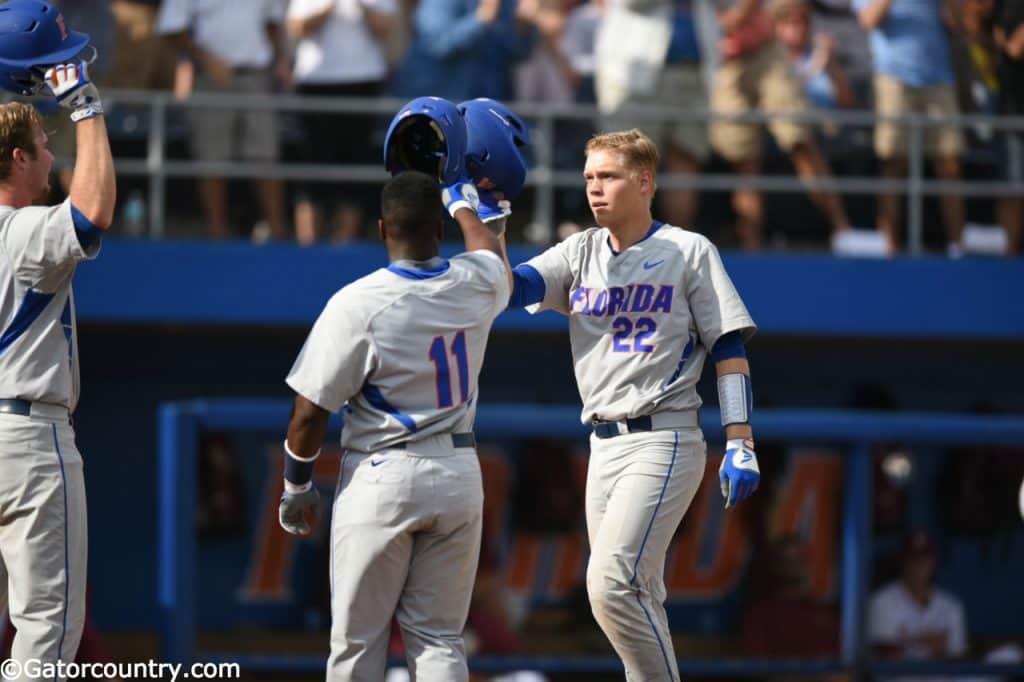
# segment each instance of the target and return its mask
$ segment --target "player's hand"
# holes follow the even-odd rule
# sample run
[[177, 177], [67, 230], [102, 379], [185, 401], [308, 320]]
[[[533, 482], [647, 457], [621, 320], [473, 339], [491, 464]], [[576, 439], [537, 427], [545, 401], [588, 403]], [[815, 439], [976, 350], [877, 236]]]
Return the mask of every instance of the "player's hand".
[[442, 197], [445, 207], [453, 218], [458, 210], [465, 208], [477, 212], [480, 202], [480, 197], [474, 184], [467, 178], [461, 178], [455, 182], [442, 187]]
[[89, 79], [86, 61], [78, 61], [70, 63], [55, 65], [45, 71], [45, 81], [60, 105], [72, 110], [71, 119], [76, 122], [104, 114], [98, 91], [93, 83]]
[[306, 536], [310, 534], [312, 529], [311, 521], [315, 518], [319, 503], [319, 494], [316, 488], [310, 483], [307, 489], [297, 492], [283, 491], [279, 507], [279, 523], [284, 530], [292, 535]]
[[507, 219], [511, 214], [511, 203], [507, 200], [498, 198], [497, 194], [490, 190], [480, 190], [478, 194], [479, 200], [478, 214], [481, 220], [491, 231], [496, 236], [501, 236], [505, 231]]
[[722, 493], [726, 500], [727, 509], [750, 497], [759, 485], [760, 474], [752, 440], [736, 439], [727, 440], [726, 451], [719, 469], [719, 474]]

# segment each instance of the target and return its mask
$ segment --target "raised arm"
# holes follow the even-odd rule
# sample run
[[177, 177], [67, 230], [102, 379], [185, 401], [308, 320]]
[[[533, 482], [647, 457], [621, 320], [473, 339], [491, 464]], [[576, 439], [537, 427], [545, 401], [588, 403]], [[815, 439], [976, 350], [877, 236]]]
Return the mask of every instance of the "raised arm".
[[481, 218], [477, 211], [483, 208], [475, 186], [469, 180], [462, 180], [442, 188], [442, 198], [446, 208], [458, 224], [463, 234], [466, 251], [487, 250], [502, 258], [506, 265], [506, 274], [508, 278], [510, 291], [513, 285], [511, 268], [499, 238]]
[[83, 61], [53, 66], [45, 72], [46, 81], [61, 106], [72, 111], [70, 115], [76, 126], [76, 161], [69, 195], [72, 205], [91, 223], [101, 229], [107, 229], [112, 224], [116, 200], [116, 186], [114, 165], [107, 133], [103, 108], [97, 88], [89, 81], [87, 64]]

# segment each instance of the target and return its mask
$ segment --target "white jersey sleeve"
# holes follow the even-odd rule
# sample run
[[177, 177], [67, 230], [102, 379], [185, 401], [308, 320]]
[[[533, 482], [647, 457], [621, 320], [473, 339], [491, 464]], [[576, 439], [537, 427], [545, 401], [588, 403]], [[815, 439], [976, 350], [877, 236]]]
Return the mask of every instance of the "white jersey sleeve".
[[158, 34], [174, 34], [188, 30], [193, 22], [193, 3], [186, 0], [162, 0], [159, 13], [157, 17], [155, 29]]
[[502, 312], [508, 304], [510, 294], [508, 274], [503, 259], [493, 252], [486, 250], [476, 250], [453, 257], [451, 262], [467, 269], [471, 274], [469, 281], [478, 286], [480, 292], [491, 305], [487, 310], [488, 315], [492, 319]]
[[51, 207], [27, 207], [11, 213], [2, 232], [3, 245], [11, 262], [16, 277], [21, 281], [33, 286], [45, 281], [55, 269], [95, 257], [99, 253], [100, 243], [98, 239], [88, 250], [82, 247], [72, 219], [70, 198], [62, 203]]
[[369, 334], [361, 307], [351, 300], [353, 292], [343, 289], [331, 298], [314, 325], [286, 380], [287, 384], [299, 394], [329, 412], [336, 412], [354, 395], [360, 391], [375, 365], [375, 346]]
[[748, 312], [726, 270], [716, 247], [706, 237], [695, 235], [696, 248], [684, 254], [689, 256], [690, 266], [686, 272], [686, 295], [701, 341], [705, 348], [712, 349], [717, 341], [723, 334], [734, 331], [743, 331], [744, 340], [749, 340], [756, 330]]
[[533, 314], [545, 310], [554, 310], [568, 315], [570, 311], [570, 292], [575, 278], [572, 264], [580, 259], [577, 252], [586, 244], [587, 237], [595, 230], [591, 229], [573, 235], [531, 259], [525, 264], [538, 272], [543, 279], [545, 287], [543, 299], [538, 303], [526, 306], [526, 310]]

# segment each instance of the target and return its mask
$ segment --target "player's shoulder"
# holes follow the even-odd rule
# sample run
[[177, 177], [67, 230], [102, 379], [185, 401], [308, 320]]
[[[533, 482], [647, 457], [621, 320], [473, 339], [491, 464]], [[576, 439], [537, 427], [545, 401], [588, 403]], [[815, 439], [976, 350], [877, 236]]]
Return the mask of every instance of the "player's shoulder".
[[701, 252], [710, 249], [715, 249], [713, 244], [705, 235], [666, 223], [661, 226], [652, 236], [652, 240], [676, 248], [682, 253], [687, 255]]
[[504, 262], [500, 256], [490, 250], [484, 249], [479, 249], [471, 251], [463, 252], [451, 258], [449, 261], [453, 268], [477, 268], [484, 267], [492, 269], [496, 266], [504, 267]]
[[385, 306], [398, 294], [386, 269], [381, 268], [341, 287], [328, 300], [325, 309], [334, 312], [343, 312], [351, 316], [371, 316], [381, 308]]

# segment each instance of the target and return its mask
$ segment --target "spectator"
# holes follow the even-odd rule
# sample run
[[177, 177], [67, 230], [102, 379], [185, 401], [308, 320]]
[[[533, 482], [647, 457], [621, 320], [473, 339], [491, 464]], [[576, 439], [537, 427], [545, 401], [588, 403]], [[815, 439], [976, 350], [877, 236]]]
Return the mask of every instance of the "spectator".
[[561, 41], [561, 49], [568, 59], [574, 74], [573, 81], [576, 85], [574, 95], [575, 102], [593, 103], [595, 99], [593, 82], [595, 69], [595, 43], [603, 12], [603, 0], [586, 0], [577, 4], [567, 12], [566, 23]]
[[537, 4], [534, 14], [539, 39], [530, 55], [515, 68], [515, 100], [520, 101], [534, 101], [558, 104], [570, 104], [573, 100], [578, 77], [563, 46], [563, 41], [567, 20], [567, 8], [563, 6], [563, 0], [531, 0]]
[[[999, 90], [998, 107], [1001, 114], [1012, 116], [1024, 116], [1024, 3], [1007, 0], [1002, 0], [996, 10], [994, 31], [996, 44], [1001, 53], [998, 65]], [[1008, 255], [1019, 254], [1021, 249], [1022, 224], [1024, 220], [1024, 200], [1019, 195], [1002, 199], [999, 203], [999, 219], [1008, 235]], [[1005, 170], [1006, 179], [1019, 185], [1024, 181], [1024, 130], [1007, 131], [1005, 144], [1006, 164]]]
[[129, 89], [150, 89], [169, 90], [173, 83], [176, 58], [174, 51], [156, 32], [156, 22], [161, 0], [113, 0], [110, 4], [114, 19], [114, 37], [113, 65], [105, 79], [105, 84], [110, 87]]
[[[286, 17], [289, 35], [297, 39], [294, 74], [298, 95], [372, 97], [382, 94], [388, 71], [384, 45], [394, 24], [397, 5], [396, 0], [291, 0]], [[303, 115], [303, 129], [306, 137], [302, 159], [308, 163], [336, 163], [343, 160], [350, 163], [377, 164], [381, 156], [375, 137], [375, 119], [372, 115], [322, 113], [313, 112]], [[309, 244], [315, 241], [319, 232], [318, 207], [329, 206], [328, 201], [337, 195], [337, 188], [320, 183], [312, 183], [300, 190], [295, 210], [296, 235], [300, 243]], [[338, 213], [355, 210], [359, 214], [353, 221], [358, 225], [363, 222], [363, 216], [375, 206], [377, 193], [371, 188], [370, 196], [358, 191], [358, 206], [353, 206], [351, 199], [341, 202]]]
[[[757, 109], [769, 112], [804, 112], [807, 108], [806, 99], [784, 51], [774, 38], [772, 24], [760, 0], [715, 0], [723, 33], [719, 46], [722, 59], [712, 91], [712, 109], [722, 113], [742, 113]], [[760, 125], [725, 121], [715, 121], [710, 128], [711, 146], [732, 165], [738, 174], [748, 176], [759, 174], [761, 151]], [[807, 126], [778, 118], [767, 125], [779, 146], [789, 154], [800, 177], [806, 179], [820, 179], [830, 175], [830, 171]], [[737, 215], [737, 230], [742, 248], [756, 251], [762, 244], [763, 205], [760, 193], [755, 189], [740, 188], [733, 192], [733, 207]], [[839, 195], [826, 191], [812, 191], [809, 195], [830, 220], [834, 240], [838, 233], [849, 228], [850, 224]]]
[[[868, 639], [877, 654], [885, 659], [908, 660], [926, 660], [951, 659], [963, 656], [967, 650], [966, 627], [963, 606], [957, 598], [935, 586], [936, 556], [934, 539], [925, 532], [915, 532], [906, 539], [903, 552], [902, 577], [880, 588], [871, 596], [868, 608]], [[946, 678], [917, 678], [937, 682]]]
[[775, 37], [786, 50], [799, 78], [803, 84], [805, 95], [812, 105], [819, 109], [831, 110], [853, 108], [856, 104], [857, 98], [850, 81], [836, 59], [836, 39], [827, 33], [814, 33], [812, 10], [809, 0], [774, 0], [771, 6]]
[[533, 47], [534, 33], [532, 29], [540, 4], [538, 0], [420, 0], [414, 12], [412, 41], [396, 77], [395, 92], [400, 96], [411, 98], [429, 94], [456, 102], [477, 97], [487, 97], [507, 101], [512, 94], [511, 69], [513, 63], [527, 56]]
[[[250, 0], [243, 2], [228, 0], [206, 0], [201, 6], [190, 0], [163, 0], [158, 20], [158, 32], [169, 37], [180, 51], [188, 55], [196, 67], [195, 86], [196, 91], [270, 95], [273, 91], [275, 75], [287, 84], [291, 71], [286, 58], [281, 24], [284, 14], [283, 0]], [[214, 108], [210, 109], [190, 109], [193, 132], [190, 138], [193, 156], [200, 161], [220, 162], [237, 161], [274, 162], [279, 154], [277, 117], [275, 111], [255, 108], [248, 110]], [[224, 178], [208, 175], [199, 179], [200, 199], [207, 228], [214, 239], [229, 237], [227, 185]], [[258, 181], [258, 199], [271, 236], [277, 239], [287, 238], [284, 216], [284, 195], [281, 180], [265, 178]]]
[[754, 601], [743, 622], [743, 655], [755, 658], [823, 659], [837, 657], [839, 644], [839, 619], [835, 608], [820, 602], [810, 594], [803, 544], [796, 535], [787, 535], [777, 540], [770, 549], [770, 562], [762, 596]]
[[[935, 117], [953, 116], [958, 113], [949, 45], [943, 25], [944, 20], [952, 26], [956, 0], [853, 0], [861, 24], [870, 31], [870, 41], [874, 63], [874, 92], [876, 113], [885, 116], [920, 114]], [[962, 131], [954, 126], [928, 127], [925, 132], [925, 150], [934, 160], [937, 174], [945, 180], [958, 180], [961, 176], [959, 156], [964, 146]], [[894, 122], [880, 122], [875, 129], [875, 150], [882, 163], [883, 176], [896, 180], [905, 178], [907, 170], [907, 128]], [[956, 257], [962, 254], [962, 238], [965, 218], [963, 197], [945, 193], [940, 199], [950, 256]], [[898, 252], [901, 241], [901, 196], [886, 192], [879, 199], [878, 225], [886, 237], [890, 253]]]
[[[707, 95], [701, 74], [700, 55], [693, 0], [659, 0], [655, 2], [610, 2], [597, 36], [595, 81], [598, 105], [604, 117], [601, 126], [604, 131], [642, 129], [664, 153], [665, 169], [674, 174], [695, 175], [710, 152], [706, 124], [698, 120], [658, 120], [630, 117], [628, 110], [631, 106], [662, 106], [685, 112], [694, 112], [707, 108]], [[661, 191], [662, 211], [668, 223], [691, 229], [696, 214], [698, 194], [692, 187]]]

